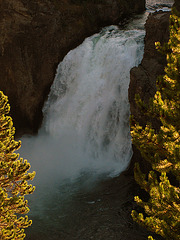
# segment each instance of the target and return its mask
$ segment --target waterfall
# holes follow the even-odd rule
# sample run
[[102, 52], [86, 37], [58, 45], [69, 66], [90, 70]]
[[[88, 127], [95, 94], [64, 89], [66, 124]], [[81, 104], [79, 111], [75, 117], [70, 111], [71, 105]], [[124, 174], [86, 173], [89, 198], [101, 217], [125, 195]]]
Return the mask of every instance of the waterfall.
[[[77, 48], [69, 52], [62, 62], [58, 66], [57, 73], [48, 98], [43, 110], [45, 119], [43, 129], [48, 135], [54, 137], [59, 144], [58, 149], [62, 146], [68, 151], [74, 152], [78, 157], [78, 164], [81, 160], [82, 167], [96, 170], [101, 172], [109, 171], [116, 174], [124, 170], [127, 166], [132, 155], [131, 144], [131, 138], [129, 132], [129, 114], [128, 91], [130, 69], [134, 66], [139, 64], [142, 56], [143, 41], [143, 35], [142, 31], [133, 30], [125, 31], [120, 31], [115, 25], [104, 29], [99, 33], [87, 39]], [[65, 156], [67, 163], [69, 156]], [[70, 164], [75, 160], [71, 159]]]
[[44, 118], [43, 124], [37, 136], [24, 136], [22, 139], [22, 146], [20, 150], [21, 156], [28, 159], [31, 164], [33, 170], [37, 172], [34, 182], [36, 186], [36, 191], [30, 199], [30, 203], [31, 209], [30, 214], [34, 224], [31, 229], [37, 233], [45, 231], [44, 226], [50, 225], [57, 230], [59, 222], [63, 219], [64, 209], [69, 209], [71, 196], [78, 187], [79, 184], [93, 185], [92, 182], [98, 178], [116, 176], [126, 169], [130, 161], [132, 154], [129, 120], [130, 112], [128, 98], [128, 89], [130, 78], [130, 70], [133, 66], [137, 66], [141, 61], [143, 54], [145, 32], [143, 27], [147, 14], [135, 18], [125, 29], [121, 29], [116, 26], [110, 26], [102, 29], [102, 31], [88, 38], [78, 47], [67, 54], [64, 59], [58, 66], [56, 75], [47, 100], [43, 108]]
[[81, 45], [67, 54], [62, 62], [58, 64], [56, 75], [47, 100], [43, 108], [44, 120], [41, 128], [37, 136], [24, 136], [22, 139], [22, 146], [19, 152], [23, 158], [27, 158], [31, 165], [31, 171], [36, 170], [36, 176], [33, 183], [37, 188], [32, 197], [28, 197], [31, 210], [29, 214], [34, 223], [28, 233], [34, 239], [45, 239], [39, 235], [43, 235], [47, 239], [58, 239], [58, 237], [51, 238], [50, 234], [54, 231], [54, 237], [59, 230], [59, 226], [66, 226], [69, 212], [69, 208], [71, 208], [71, 216], [74, 208], [72, 197], [78, 191], [94, 185], [94, 180], [116, 176], [126, 169], [130, 161], [132, 154], [131, 140], [129, 122], [130, 112], [128, 98], [128, 89], [130, 78], [130, 69], [140, 63], [143, 55], [144, 41], [144, 24], [147, 14], [138, 16], [127, 25], [125, 30], [115, 26], [110, 26], [102, 29], [101, 32], [85, 39]]
[[88, 38], [78, 47], [67, 54], [62, 62], [58, 65], [56, 76], [47, 101], [43, 109], [44, 115], [44, 120], [43, 125], [37, 137], [23, 138], [23, 148], [32, 166], [37, 172], [37, 178], [40, 182], [43, 177], [49, 181], [53, 178], [57, 178], [61, 179], [69, 177], [73, 177], [80, 173], [89, 171], [99, 173], [107, 173], [111, 175], [116, 175], [126, 169], [132, 156], [131, 141], [129, 125], [129, 115], [128, 90], [130, 74], [130, 69], [140, 63], [143, 53], [143, 47], [144, 31], [139, 23], [139, 30], [136, 25], [138, 21], [143, 21], [138, 19], [130, 25], [128, 30], [121, 30], [116, 26], [105, 27], [101, 32]]
[[[87, 201], [82, 194], [88, 187], [94, 185], [94, 179], [110, 176], [116, 176], [126, 169], [130, 161], [132, 154], [129, 120], [130, 113], [128, 99], [128, 89], [130, 78], [130, 69], [140, 63], [143, 57], [144, 41], [144, 24], [148, 14], [147, 12], [143, 15], [137, 16], [123, 30], [116, 26], [111, 26], [104, 28], [98, 33], [88, 38], [78, 47], [67, 54], [62, 62], [58, 64], [56, 75], [47, 100], [43, 108], [44, 118], [43, 124], [37, 136], [24, 136], [22, 139], [22, 146], [20, 150], [21, 156], [28, 159], [31, 164], [33, 170], [37, 172], [34, 182], [36, 186], [36, 190], [32, 197], [29, 197], [30, 209], [30, 218], [33, 219], [33, 224], [28, 233], [31, 239], [73, 239], [73, 236], [68, 235], [73, 223], [77, 229], [84, 232], [83, 222], [83, 218], [79, 226], [79, 219], [90, 204], [98, 203], [102, 200], [98, 197], [95, 201]], [[88, 214], [89, 222], [93, 214]], [[79, 198], [72, 199], [77, 194]], [[104, 209], [98, 209], [100, 214]], [[67, 238], [60, 237], [66, 235], [67, 231]], [[86, 213], [82, 216], [86, 217]]]

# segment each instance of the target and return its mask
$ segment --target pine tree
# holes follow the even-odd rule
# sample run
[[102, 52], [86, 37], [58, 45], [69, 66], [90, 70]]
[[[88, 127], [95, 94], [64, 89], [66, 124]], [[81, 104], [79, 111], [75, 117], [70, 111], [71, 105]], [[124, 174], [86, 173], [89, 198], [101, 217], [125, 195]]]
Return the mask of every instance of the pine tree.
[[[132, 216], [135, 221], [147, 228], [147, 229], [160, 235], [164, 238], [170, 240], [180, 240], [180, 14], [174, 9], [170, 17], [170, 38], [168, 43], [161, 48], [159, 43], [157, 46], [161, 51], [166, 53], [167, 59], [167, 65], [165, 69], [165, 76], [157, 78], [157, 90], [153, 99], [151, 99], [148, 105], [141, 101], [140, 97], [136, 97], [137, 103], [143, 113], [151, 118], [155, 118], [161, 123], [159, 129], [154, 129], [151, 123], [147, 123], [145, 127], [140, 126], [134, 119], [132, 122], [132, 131], [131, 131], [133, 142], [140, 151], [144, 159], [151, 163], [152, 169], [147, 176], [142, 173], [138, 164], [135, 165], [135, 178], [137, 182], [149, 195], [149, 199], [146, 203], [136, 195], [135, 200], [144, 210], [144, 214], [132, 210]], [[148, 239], [153, 239], [150, 235]]]
[[27, 173], [30, 168], [30, 164], [26, 161], [28, 160], [19, 159], [19, 154], [15, 153], [21, 146], [21, 142], [14, 140], [15, 129], [13, 126], [12, 118], [8, 115], [10, 110], [10, 106], [8, 103], [8, 98], [0, 90], [0, 239], [2, 240], [6, 239], [19, 240], [23, 240], [25, 236], [24, 229], [25, 228], [31, 225], [31, 222], [25, 214], [29, 212], [28, 203], [24, 198], [25, 195], [30, 194], [34, 191], [34, 187], [32, 185], [28, 185], [28, 180], [32, 180], [35, 176], [35, 172], [31, 173]]

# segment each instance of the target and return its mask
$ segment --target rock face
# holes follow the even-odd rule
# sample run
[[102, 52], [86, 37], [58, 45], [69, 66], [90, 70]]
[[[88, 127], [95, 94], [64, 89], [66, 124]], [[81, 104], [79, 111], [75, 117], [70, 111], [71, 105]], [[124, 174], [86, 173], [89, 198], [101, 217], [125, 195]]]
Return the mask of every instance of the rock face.
[[180, 1], [179, 0], [175, 0], [175, 1], [174, 5], [179, 12], [180, 12]]
[[164, 68], [166, 64], [166, 56], [158, 52], [155, 47], [155, 42], [159, 42], [162, 44], [168, 41], [169, 37], [169, 19], [170, 13], [164, 12], [156, 12], [156, 13], [149, 15], [148, 19], [145, 25], [146, 31], [145, 42], [145, 46], [143, 59], [141, 63], [138, 67], [134, 67], [131, 71], [130, 75], [131, 81], [130, 79], [129, 94], [130, 108], [132, 115], [134, 115], [136, 120], [143, 124], [147, 122], [144, 116], [142, 116], [137, 107], [134, 100], [135, 94], [140, 94], [141, 98], [147, 103], [150, 97], [154, 96], [156, 89], [156, 80], [158, 76], [164, 74]]
[[[166, 64], [166, 56], [158, 52], [155, 47], [155, 42], [159, 42], [162, 44], [168, 41], [169, 37], [169, 20], [170, 12], [156, 12], [155, 14], [150, 14], [147, 21], [145, 25], [146, 31], [145, 42], [145, 46], [143, 59], [141, 63], [138, 67], [134, 67], [131, 71], [130, 76], [129, 97], [130, 105], [130, 109], [132, 114], [135, 118], [141, 125], [145, 125], [148, 119], [142, 115], [137, 106], [134, 99], [135, 94], [139, 94], [142, 100], [147, 103], [149, 100], [149, 98], [154, 96], [156, 89], [156, 80], [159, 75], [163, 75], [164, 71], [164, 68]], [[140, 154], [137, 149], [133, 145], [134, 154], [132, 159], [132, 163], [130, 168], [132, 172], [132, 167], [134, 162], [137, 161], [144, 162], [142, 159]], [[146, 163], [141, 165], [146, 171]], [[153, 122], [154, 126], [158, 126], [158, 122]]]
[[145, 0], [111, 0], [97, 1], [51, 0], [0, 0], [0, 27], [1, 31], [0, 40], [0, 89], [8, 96], [11, 107], [11, 113], [18, 135], [25, 133], [36, 133], [42, 121], [42, 107], [54, 78], [57, 65], [69, 51], [77, 46], [88, 36], [100, 30], [103, 26], [120, 22], [123, 18], [128, 17], [134, 13], [139, 13], [145, 10]]

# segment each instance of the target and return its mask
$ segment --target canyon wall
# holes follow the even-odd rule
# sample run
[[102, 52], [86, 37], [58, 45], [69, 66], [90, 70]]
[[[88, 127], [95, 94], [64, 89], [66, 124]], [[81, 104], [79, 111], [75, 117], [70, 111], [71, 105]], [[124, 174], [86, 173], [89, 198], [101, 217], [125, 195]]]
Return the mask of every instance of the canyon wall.
[[83, 41], [85, 37], [89, 36], [100, 30], [101, 27], [111, 24], [117, 24], [123, 19], [130, 16], [135, 13], [143, 12], [145, 8], [145, 0], [106, 0], [102, 1], [98, 0], [91, 1], [55, 0], [0, 0], [0, 27], [1, 31], [0, 40], [0, 89], [8, 96], [11, 107], [11, 112], [16, 130], [17, 135], [28, 133], [36, 133], [41, 123], [42, 117], [42, 107], [54, 78], [57, 65], [70, 50], [76, 47]]
[[[156, 91], [156, 80], [158, 76], [164, 74], [164, 68], [166, 64], [166, 56], [158, 52], [155, 47], [155, 42], [160, 42], [162, 45], [164, 42], [168, 42], [169, 36], [169, 20], [170, 12], [163, 12], [161, 11], [150, 14], [145, 25], [146, 32], [145, 41], [145, 46], [143, 59], [141, 63], [138, 67], [133, 68], [130, 73], [130, 79], [129, 94], [130, 108], [131, 112], [134, 117], [141, 125], [145, 125], [149, 119], [141, 113], [134, 100], [135, 94], [139, 94], [142, 100], [147, 103], [151, 97], [153, 97]], [[141, 155], [134, 145], [133, 150], [134, 152], [131, 164], [129, 170], [132, 173], [134, 162], [141, 162], [142, 170], [147, 171], [149, 167], [147, 163], [142, 159]], [[154, 127], [158, 127], [160, 125], [157, 121], [152, 119], [151, 122], [153, 123]]]
[[129, 97], [131, 113], [134, 115], [136, 120], [142, 124], [146, 123], [147, 119], [142, 115], [137, 106], [134, 99], [136, 93], [140, 94], [142, 100], [147, 103], [150, 97], [154, 96], [156, 89], [156, 80], [158, 76], [164, 74], [164, 68], [166, 64], [166, 56], [157, 51], [155, 46], [155, 42], [159, 42], [162, 44], [168, 41], [169, 37], [169, 20], [170, 12], [155, 12], [154, 14], [150, 14], [145, 25], [146, 30], [145, 43], [144, 55], [141, 64], [137, 67], [135, 67], [131, 70], [130, 75]]

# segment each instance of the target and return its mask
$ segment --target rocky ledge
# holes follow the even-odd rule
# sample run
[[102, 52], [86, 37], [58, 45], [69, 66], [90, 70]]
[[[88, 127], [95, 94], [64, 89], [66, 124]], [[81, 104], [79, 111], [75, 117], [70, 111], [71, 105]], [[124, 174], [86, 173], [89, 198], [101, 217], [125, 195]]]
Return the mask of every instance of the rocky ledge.
[[0, 89], [8, 96], [11, 107], [11, 113], [18, 135], [26, 133], [36, 133], [42, 121], [42, 107], [54, 78], [57, 65], [69, 51], [77, 46], [88, 36], [100, 30], [101, 27], [111, 24], [119, 23], [123, 19], [130, 16], [135, 13], [139, 13], [145, 10], [145, 0], [96, 0], [92, 1], [88, 0], [60, 0], [2, 0], [0, 8], [0, 27], [1, 31], [0, 40]]

